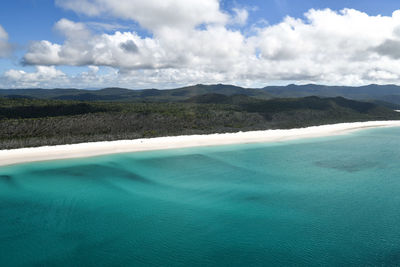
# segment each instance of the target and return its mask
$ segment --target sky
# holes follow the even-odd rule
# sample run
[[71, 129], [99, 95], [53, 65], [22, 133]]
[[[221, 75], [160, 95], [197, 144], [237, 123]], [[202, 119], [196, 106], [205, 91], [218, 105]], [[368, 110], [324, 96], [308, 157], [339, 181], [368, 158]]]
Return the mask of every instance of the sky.
[[304, 84], [312, 83], [332, 85], [400, 84], [400, 4], [395, 0], [323, 0], [145, 0], [1, 0], [0, 8], [0, 88], [88, 88], [122, 87], [134, 89], [155, 88], [171, 88], [201, 83], [206, 84], [222, 83], [250, 87], [261, 87], [269, 85]]

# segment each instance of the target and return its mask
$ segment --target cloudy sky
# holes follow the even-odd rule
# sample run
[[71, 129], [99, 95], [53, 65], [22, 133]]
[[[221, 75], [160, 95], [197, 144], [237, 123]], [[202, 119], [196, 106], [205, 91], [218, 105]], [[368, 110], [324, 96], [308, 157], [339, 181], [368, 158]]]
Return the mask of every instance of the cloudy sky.
[[275, 85], [314, 83], [339, 85], [390, 84], [400, 84], [400, 9], [399, 0], [325, 0], [257, 0], [251, 1], [235, 0], [22, 0], [2, 0], [0, 6], [0, 88], [63, 88], [67, 87], [84, 88], [101, 88], [111, 86], [131, 88], [168, 88], [200, 83], [226, 83], [252, 87]]

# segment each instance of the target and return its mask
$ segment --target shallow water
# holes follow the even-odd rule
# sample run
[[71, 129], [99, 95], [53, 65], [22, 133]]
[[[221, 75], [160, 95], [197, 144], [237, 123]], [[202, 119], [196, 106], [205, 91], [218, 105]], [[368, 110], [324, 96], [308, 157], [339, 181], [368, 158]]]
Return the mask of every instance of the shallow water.
[[113, 155], [92, 158], [25, 164], [0, 168], [0, 266], [252, 266], [395, 266], [400, 264], [400, 128], [362, 130], [346, 136], [301, 140], [279, 143], [209, 147]]

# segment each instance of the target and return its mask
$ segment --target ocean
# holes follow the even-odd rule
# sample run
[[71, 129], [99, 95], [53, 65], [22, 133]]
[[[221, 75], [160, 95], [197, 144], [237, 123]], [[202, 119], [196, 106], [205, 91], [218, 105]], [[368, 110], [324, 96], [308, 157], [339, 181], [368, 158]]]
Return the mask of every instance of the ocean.
[[42, 162], [0, 167], [0, 266], [400, 266], [400, 128], [382, 128], [365, 130], [342, 136], [295, 140], [285, 142], [192, 148], [110, 155], [90, 158]]

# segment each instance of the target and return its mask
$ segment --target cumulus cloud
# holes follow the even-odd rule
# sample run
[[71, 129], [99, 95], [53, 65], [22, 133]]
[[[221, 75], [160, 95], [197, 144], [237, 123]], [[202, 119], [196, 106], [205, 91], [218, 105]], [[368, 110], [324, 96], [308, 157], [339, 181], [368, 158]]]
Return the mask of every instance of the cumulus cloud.
[[[34, 42], [30, 47], [29, 50], [24, 57], [23, 62], [28, 65], [70, 65], [75, 66], [96, 65], [109, 66], [121, 68], [156, 68], [160, 67], [155, 59], [160, 55], [156, 50], [161, 50], [156, 40], [148, 38], [141, 38], [135, 33], [127, 32], [121, 33], [93, 35], [84, 24], [63, 19], [55, 24], [55, 29], [65, 36], [66, 40], [64, 44], [60, 45], [51, 43], [47, 41]], [[141, 55], [132, 52], [141, 50]]]
[[6, 86], [10, 88], [20, 88], [43, 87], [49, 87], [53, 86], [58, 83], [59, 84], [65, 82], [68, 78], [64, 73], [54, 67], [40, 66], [36, 66], [36, 72], [27, 72], [20, 70], [16, 70], [12, 69], [5, 72], [2, 78], [1, 78], [3, 86]]
[[[199, 83], [220, 83], [227, 80], [225, 76], [215, 72], [208, 72], [186, 69], [182, 70], [174, 69], [150, 70], [141, 70], [119, 71], [113, 68], [107, 67], [88, 66], [87, 70], [75, 75], [68, 75], [55, 67], [43, 66], [37, 66], [34, 71], [25, 71], [14, 69], [8, 71], [0, 77], [1, 88], [93, 88], [120, 87], [136, 89], [154, 88], [155, 87], [162, 89], [167, 88], [174, 88], [183, 85], [181, 77], [184, 75], [186, 82], [184, 85]], [[234, 84], [233, 80], [227, 82]], [[246, 85], [242, 82], [241, 85]]]
[[28, 65], [71, 65], [76, 66], [93, 65], [108, 66], [118, 68], [124, 71], [134, 69], [146, 69], [185, 68], [200, 67], [211, 68], [217, 71], [225, 71], [227, 67], [239, 59], [243, 55], [248, 55], [243, 45], [244, 39], [240, 32], [230, 31], [221, 26], [209, 27], [205, 30], [192, 30], [183, 34], [179, 31], [171, 30], [158, 35], [153, 38], [143, 38], [133, 32], [116, 32], [112, 34], [102, 34], [98, 35], [90, 33], [84, 24], [63, 19], [56, 23], [55, 29], [65, 36], [66, 40], [63, 44], [56, 44], [45, 41], [35, 42], [30, 46], [29, 51], [25, 54], [23, 62]]
[[125, 42], [120, 44], [120, 47], [126, 51], [126, 52], [133, 53], [138, 53], [139, 49], [138, 47], [133, 40], [129, 40]]
[[4, 57], [8, 57], [12, 52], [13, 49], [11, 44], [8, 41], [8, 34], [2, 26], [0, 24], [0, 58]]
[[97, 16], [104, 15], [113, 16], [119, 18], [133, 20], [138, 22], [147, 29], [154, 31], [170, 27], [183, 29], [188, 28], [189, 29], [204, 23], [208, 24], [213, 23], [222, 24], [226, 23], [229, 19], [227, 15], [220, 11], [219, 0], [165, 0], [161, 1], [157, 0], [121, 0], [117, 1], [113, 0], [56, 0], [56, 4], [66, 9], [72, 10], [79, 13], [91, 16]]
[[52, 43], [45, 40], [33, 43], [24, 57], [25, 64], [50, 66], [63, 65], [83, 66], [87, 65], [112, 67], [116, 71], [102, 80], [105, 82], [123, 84], [127, 87], [166, 87], [177, 84], [182, 85], [201, 82], [206, 83], [220, 82], [251, 86], [278, 82], [288, 82], [358, 85], [370, 83], [399, 83], [400, 77], [399, 61], [400, 57], [400, 11], [396, 11], [390, 16], [374, 16], [352, 9], [345, 9], [338, 12], [329, 9], [308, 11], [303, 19], [288, 17], [278, 24], [253, 27], [251, 35], [245, 34], [240, 30], [228, 27], [233, 23], [245, 25], [248, 15], [247, 11], [236, 9], [230, 17], [221, 10], [217, 0], [192, 1], [188, 0], [145, 1], [127, 0], [120, 1], [98, 0], [59, 0], [59, 5], [77, 12], [92, 16], [108, 15], [133, 20], [151, 31], [152, 37], [142, 37], [138, 33], [129, 31], [106, 34], [93, 33], [85, 24], [63, 19], [56, 23], [55, 30], [65, 37], [64, 44]]
[[3, 88], [64, 88], [68, 87], [83, 88], [102, 88], [106, 86], [114, 86], [118, 80], [118, 74], [114, 69], [102, 74], [99, 74], [99, 67], [95, 66], [88, 66], [88, 69], [76, 75], [67, 75], [62, 71], [53, 66], [36, 66], [34, 71], [25, 71], [13, 69], [6, 71], [0, 78], [0, 83]]
[[395, 59], [400, 59], [400, 39], [398, 40], [388, 39], [374, 49], [379, 54]]

